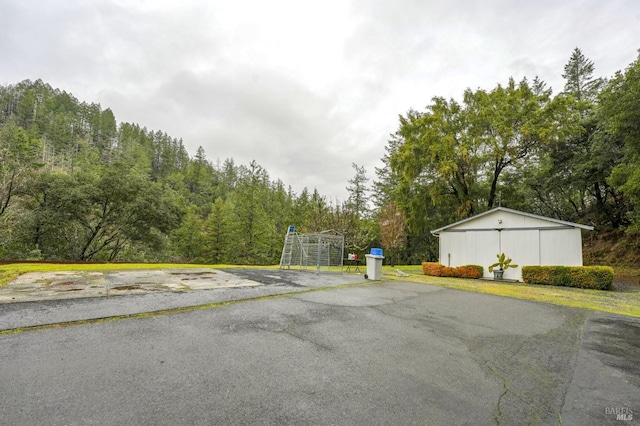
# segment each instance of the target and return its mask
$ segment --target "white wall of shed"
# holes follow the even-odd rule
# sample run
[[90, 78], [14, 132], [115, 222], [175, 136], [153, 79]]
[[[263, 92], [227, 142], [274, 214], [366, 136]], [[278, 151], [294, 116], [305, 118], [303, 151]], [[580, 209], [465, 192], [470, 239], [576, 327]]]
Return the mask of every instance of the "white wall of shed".
[[[511, 259], [513, 264], [517, 264], [518, 268], [510, 268], [504, 271], [504, 279], [517, 280], [522, 281], [522, 266], [529, 265], [540, 265], [540, 245], [539, 230], [535, 229], [531, 230], [517, 230], [511, 231], [505, 230], [501, 232], [501, 252]], [[494, 275], [488, 272], [488, 266], [484, 276], [492, 277]]]
[[490, 264], [494, 263], [499, 244], [499, 236], [498, 231], [491, 231], [444, 232], [440, 233], [440, 263], [444, 265], [453, 267], [467, 265], [471, 264], [480, 265], [485, 268], [485, 275], [489, 276], [486, 270]]
[[453, 267], [471, 264], [481, 265], [484, 269], [484, 277], [491, 279], [494, 275], [487, 270], [489, 266], [497, 261], [496, 255], [502, 252], [513, 261], [518, 267], [505, 270], [504, 279], [522, 280], [522, 266], [539, 265], [554, 265], [577, 266], [582, 265], [582, 242], [580, 230], [575, 228], [569, 229], [525, 229], [509, 230], [505, 229], [499, 232], [495, 230], [480, 230], [476, 227], [464, 232], [442, 231], [439, 236], [440, 244], [440, 264]]
[[470, 231], [464, 232], [467, 243], [466, 248], [466, 262], [456, 266], [459, 266], [473, 264], [483, 266], [485, 276], [488, 276], [487, 267], [497, 260], [495, 256], [500, 243], [500, 236], [498, 231], [492, 230], [490, 231]]
[[582, 251], [582, 241], [580, 229], [562, 229], [558, 230], [540, 230], [540, 245], [545, 249], [541, 251], [540, 265], [552, 265], [579, 266], [583, 266]]
[[466, 261], [466, 252], [467, 254], [465, 234], [464, 232], [452, 232], [450, 233], [443, 233], [440, 237], [440, 263], [445, 266], [450, 266], [452, 267], [464, 265]]

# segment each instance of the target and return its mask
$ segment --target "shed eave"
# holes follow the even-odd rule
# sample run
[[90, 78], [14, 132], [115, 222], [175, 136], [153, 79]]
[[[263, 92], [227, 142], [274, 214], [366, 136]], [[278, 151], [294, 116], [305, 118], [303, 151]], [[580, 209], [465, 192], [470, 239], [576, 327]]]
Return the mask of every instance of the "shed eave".
[[435, 236], [439, 236], [440, 232], [444, 232], [449, 229], [454, 227], [477, 219], [497, 211], [502, 211], [533, 218], [547, 221], [575, 228], [578, 228], [588, 230], [594, 230], [593, 226], [579, 224], [546, 217], [530, 213], [523, 212], [516, 210], [503, 207], [498, 207], [479, 214], [456, 222], [434, 230], [430, 231], [431, 234]]

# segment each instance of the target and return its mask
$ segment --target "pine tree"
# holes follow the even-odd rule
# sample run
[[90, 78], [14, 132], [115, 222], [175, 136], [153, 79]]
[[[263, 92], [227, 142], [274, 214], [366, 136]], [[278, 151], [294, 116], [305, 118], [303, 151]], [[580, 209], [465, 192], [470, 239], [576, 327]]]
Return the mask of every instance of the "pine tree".
[[366, 175], [366, 169], [354, 163], [352, 165], [356, 173], [354, 177], [348, 180], [349, 186], [345, 187], [349, 193], [348, 203], [351, 210], [355, 212], [359, 218], [365, 218], [368, 214], [368, 199], [367, 197], [369, 190], [367, 186], [369, 179]]
[[235, 226], [233, 221], [232, 206], [220, 197], [218, 197], [211, 207], [211, 211], [204, 224], [204, 245], [205, 249], [204, 258], [207, 263], [220, 264], [234, 261], [233, 255], [235, 251], [234, 242], [234, 234]]
[[565, 80], [565, 85], [564, 89], [565, 93], [572, 94], [579, 101], [587, 100], [592, 101], [594, 100], [603, 83], [603, 79], [599, 78], [593, 78], [593, 73], [595, 69], [594, 63], [590, 60], [586, 58], [579, 48], [576, 47], [573, 52], [568, 62], [564, 67], [564, 72], [562, 76]]

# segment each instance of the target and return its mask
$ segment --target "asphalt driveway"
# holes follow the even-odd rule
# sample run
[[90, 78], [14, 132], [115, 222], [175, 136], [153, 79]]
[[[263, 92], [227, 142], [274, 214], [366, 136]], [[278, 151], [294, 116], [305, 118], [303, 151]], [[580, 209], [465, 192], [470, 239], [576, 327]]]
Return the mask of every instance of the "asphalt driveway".
[[[0, 327], [13, 332], [0, 335], [0, 424], [301, 424], [634, 424], [640, 416], [640, 323], [637, 319], [404, 282], [388, 282], [352, 287], [339, 286], [337, 277], [318, 275], [306, 285], [288, 271], [264, 271], [282, 280], [266, 277], [262, 286], [120, 297], [0, 305]], [[120, 313], [116, 301], [127, 313], [137, 304], [142, 311], [159, 306], [173, 306], [184, 295], [198, 295], [204, 300], [253, 299], [196, 311], [19, 332], [18, 327], [56, 322], [56, 318], [91, 316], [94, 311]], [[180, 304], [195, 302], [182, 298]]]

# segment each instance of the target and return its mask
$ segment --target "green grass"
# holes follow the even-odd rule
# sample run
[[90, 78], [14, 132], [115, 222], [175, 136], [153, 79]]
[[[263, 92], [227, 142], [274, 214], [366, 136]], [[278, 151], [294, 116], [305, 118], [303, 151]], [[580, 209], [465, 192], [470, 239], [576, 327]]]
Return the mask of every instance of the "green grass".
[[[511, 283], [464, 279], [424, 276], [420, 266], [401, 266], [394, 268], [386, 266], [382, 268], [384, 278], [394, 279], [438, 286], [443, 287], [520, 299], [612, 313], [636, 317], [640, 317], [640, 291], [631, 291], [627, 292], [579, 289], [562, 287], [532, 285], [521, 283]], [[394, 269], [398, 269], [410, 275], [409, 277], [398, 277]]]

